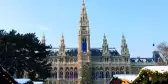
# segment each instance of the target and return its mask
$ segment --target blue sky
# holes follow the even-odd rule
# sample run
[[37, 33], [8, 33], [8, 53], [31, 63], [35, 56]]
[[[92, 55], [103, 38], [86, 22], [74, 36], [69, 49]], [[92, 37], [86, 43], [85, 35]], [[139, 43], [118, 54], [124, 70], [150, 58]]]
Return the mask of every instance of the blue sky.
[[[121, 41], [121, 37], [123, 32], [126, 38], [131, 57], [138, 57], [136, 56], [145, 57], [151, 57], [153, 49], [152, 44], [155, 43], [156, 45], [164, 41], [168, 41], [167, 37], [168, 35], [168, 11], [167, 13], [168, 7], [168, 0], [85, 0], [88, 16], [90, 24], [91, 36], [91, 47], [102, 47], [103, 36], [105, 32], [108, 40], [109, 47], [115, 47], [120, 53]], [[42, 33], [45, 32], [47, 44], [51, 44], [55, 47], [59, 47], [60, 41], [61, 33], [63, 33], [65, 38], [65, 43], [66, 47], [77, 47], [78, 25], [82, 0], [0, 0], [0, 29], [4, 29], [8, 31], [9, 30], [14, 29], [22, 33], [35, 32], [41, 40]]]

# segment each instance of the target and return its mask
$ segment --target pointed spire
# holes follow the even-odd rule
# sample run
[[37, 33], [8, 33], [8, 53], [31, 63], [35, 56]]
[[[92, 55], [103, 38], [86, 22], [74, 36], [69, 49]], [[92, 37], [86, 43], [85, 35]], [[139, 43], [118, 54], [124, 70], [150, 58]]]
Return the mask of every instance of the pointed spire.
[[84, 0], [82, 2], [82, 6], [80, 18], [80, 25], [83, 26], [88, 26], [89, 24], [88, 23], [88, 19], [85, 5]]
[[43, 34], [41, 42], [43, 44], [45, 44], [45, 35], [43, 31]]
[[59, 51], [58, 55], [61, 56], [65, 56], [65, 50], [64, 37], [62, 33], [60, 43]]
[[106, 36], [104, 32], [104, 39], [106, 39]]
[[61, 40], [64, 40], [64, 36], [62, 32]]
[[82, 0], [82, 4], [84, 4], [84, 0]]
[[107, 40], [105, 33], [104, 34], [104, 35], [102, 47], [102, 55], [105, 56], [110, 56], [108, 45]]
[[122, 34], [122, 39], [125, 39], [125, 37], [123, 33]]
[[129, 50], [127, 46], [126, 40], [124, 34], [122, 34], [122, 40], [121, 51], [121, 55], [125, 56], [129, 56]]
[[104, 36], [103, 41], [104, 39], [103, 43], [107, 41], [107, 39], [105, 34], [104, 32]]
[[43, 37], [45, 37], [45, 33], [43, 31]]

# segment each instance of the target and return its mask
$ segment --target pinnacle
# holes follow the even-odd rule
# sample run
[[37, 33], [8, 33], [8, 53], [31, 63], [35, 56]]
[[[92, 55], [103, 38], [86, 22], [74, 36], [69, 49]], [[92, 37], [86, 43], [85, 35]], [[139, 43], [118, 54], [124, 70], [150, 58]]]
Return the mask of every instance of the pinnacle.
[[82, 4], [84, 4], [84, 0], [82, 0]]

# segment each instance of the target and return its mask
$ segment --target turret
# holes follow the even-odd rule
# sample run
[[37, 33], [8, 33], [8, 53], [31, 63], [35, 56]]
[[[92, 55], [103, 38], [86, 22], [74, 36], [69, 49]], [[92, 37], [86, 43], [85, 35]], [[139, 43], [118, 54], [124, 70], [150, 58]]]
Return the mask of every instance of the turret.
[[106, 35], [105, 37], [105, 33], [104, 35], [102, 47], [102, 56], [110, 56], [108, 45]]
[[63, 34], [62, 34], [60, 42], [59, 51], [58, 56], [66, 56], [65, 51], [65, 49], [64, 38]]
[[43, 34], [42, 39], [40, 43], [45, 45], [45, 40], [46, 42], [45, 38], [45, 35], [43, 31]]
[[121, 51], [121, 55], [124, 56], [130, 56], [128, 47], [127, 46], [126, 40], [124, 34], [122, 36], [122, 40]]

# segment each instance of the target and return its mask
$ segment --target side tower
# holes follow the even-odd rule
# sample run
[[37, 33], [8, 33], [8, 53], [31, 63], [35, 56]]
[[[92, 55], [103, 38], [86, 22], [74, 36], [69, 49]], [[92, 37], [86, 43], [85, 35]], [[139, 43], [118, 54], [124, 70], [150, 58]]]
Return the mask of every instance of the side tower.
[[110, 56], [109, 47], [108, 46], [107, 39], [104, 33], [104, 35], [102, 47], [102, 56]]
[[91, 83], [92, 79], [91, 78], [92, 74], [90, 59], [91, 58], [90, 54], [91, 56], [90, 51], [90, 34], [89, 25], [89, 21], [88, 19], [85, 5], [84, 0], [83, 0], [81, 12], [80, 17], [79, 25], [78, 38], [78, 69], [79, 67], [78, 74], [78, 84], [93, 84]]
[[129, 57], [130, 56], [128, 47], [127, 46], [126, 40], [124, 34], [122, 34], [122, 41], [121, 50], [121, 54], [122, 56], [126, 56]]
[[65, 49], [64, 38], [63, 34], [62, 34], [60, 42], [59, 51], [58, 56], [66, 56], [65, 51]]
[[125, 72], [126, 74], [130, 74], [131, 72], [130, 58], [130, 55], [128, 47], [126, 41], [124, 34], [122, 34], [122, 39], [121, 52], [121, 56], [125, 57], [124, 58], [125, 64], [126, 64], [125, 68]]

